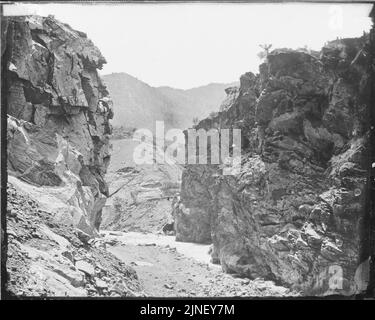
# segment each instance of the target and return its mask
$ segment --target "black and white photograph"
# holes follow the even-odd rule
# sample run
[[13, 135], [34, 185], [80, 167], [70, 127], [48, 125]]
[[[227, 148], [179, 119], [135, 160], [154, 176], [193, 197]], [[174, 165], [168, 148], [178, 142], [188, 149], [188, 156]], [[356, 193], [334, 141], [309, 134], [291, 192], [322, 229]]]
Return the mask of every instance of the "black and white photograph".
[[[375, 6], [372, 2], [276, 1], [201, 2], [167, 1], [108, 2], [102, 1], [52, 2], [1, 2], [1, 300], [75, 299], [143, 300], [136, 314], [176, 319], [178, 311], [192, 318], [204, 314], [214, 316], [237, 315], [234, 301], [259, 299], [374, 299], [375, 295], [375, 78]], [[185, 310], [148, 304], [151, 298], [161, 299], [167, 307], [169, 299], [196, 301]], [[209, 299], [212, 304], [198, 304], [197, 298]], [[229, 303], [216, 304], [219, 298], [234, 299]]]

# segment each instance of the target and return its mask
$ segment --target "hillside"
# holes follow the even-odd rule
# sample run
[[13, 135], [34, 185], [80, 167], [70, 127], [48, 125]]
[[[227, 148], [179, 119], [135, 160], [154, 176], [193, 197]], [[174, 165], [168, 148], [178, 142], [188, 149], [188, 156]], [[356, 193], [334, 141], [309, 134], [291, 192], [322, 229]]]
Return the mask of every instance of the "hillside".
[[211, 111], [218, 111], [220, 104], [226, 96], [224, 89], [235, 84], [234, 83], [226, 84], [212, 83], [205, 86], [185, 90], [168, 87], [153, 87], [132, 76], [125, 73], [113, 73], [108, 75], [104, 75], [103, 79], [107, 86], [114, 103], [114, 117], [112, 124], [116, 127], [120, 126], [141, 128], [143, 127], [151, 129], [156, 120], [164, 120], [166, 127], [172, 127], [185, 128], [191, 126], [193, 117], [201, 119], [208, 116]]

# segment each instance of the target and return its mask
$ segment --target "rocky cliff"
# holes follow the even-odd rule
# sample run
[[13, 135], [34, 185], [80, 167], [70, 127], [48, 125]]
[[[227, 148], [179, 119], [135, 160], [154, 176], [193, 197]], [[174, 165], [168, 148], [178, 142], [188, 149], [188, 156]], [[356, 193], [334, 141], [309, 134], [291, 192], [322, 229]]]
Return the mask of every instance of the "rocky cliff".
[[225, 271], [252, 278], [267, 278], [289, 286], [306, 294], [327, 294], [331, 293], [350, 294], [364, 290], [368, 280], [368, 255], [363, 255], [363, 242], [366, 235], [367, 212], [365, 206], [366, 200], [366, 181], [369, 158], [370, 69], [368, 35], [359, 38], [343, 39], [327, 43], [318, 54], [285, 49], [272, 51], [259, 69], [259, 74], [246, 73], [241, 77], [239, 89], [227, 89], [228, 97], [223, 103], [217, 116], [201, 121], [196, 128], [206, 129], [241, 128], [242, 151], [240, 172], [233, 175], [222, 175], [222, 165], [187, 165], [182, 175], [181, 201], [174, 208], [176, 235], [176, 240], [213, 243], [212, 257], [214, 262], [220, 263]]
[[23, 16], [2, 18], [2, 105], [6, 107], [7, 117], [7, 157], [8, 187], [5, 241], [7, 245], [6, 269], [7, 273], [6, 294], [13, 296], [125, 296], [141, 294], [141, 288], [134, 270], [126, 266], [105, 250], [103, 239], [97, 239], [102, 210], [108, 195], [108, 188], [104, 178], [110, 158], [109, 136], [111, 132], [112, 104], [107, 91], [96, 71], [107, 61], [84, 33], [74, 30], [69, 26], [56, 20], [52, 17]]
[[100, 52], [84, 34], [50, 17], [29, 16], [8, 18], [3, 21], [2, 56], [4, 104], [7, 108], [8, 120], [7, 154], [8, 172], [21, 187], [28, 188], [35, 194], [44, 205], [56, 213], [62, 221], [76, 226], [87, 234], [95, 234], [100, 221], [100, 214], [108, 193], [107, 186], [103, 178], [110, 159], [109, 150], [109, 136], [111, 132], [109, 121], [112, 117], [112, 104], [107, 91], [96, 71], [106, 62]]

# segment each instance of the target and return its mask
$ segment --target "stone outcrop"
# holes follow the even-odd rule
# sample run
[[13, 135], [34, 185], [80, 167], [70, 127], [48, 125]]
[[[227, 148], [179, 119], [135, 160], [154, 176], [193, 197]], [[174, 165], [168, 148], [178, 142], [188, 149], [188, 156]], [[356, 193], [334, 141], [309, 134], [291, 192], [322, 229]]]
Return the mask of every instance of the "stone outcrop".
[[107, 242], [98, 233], [102, 210], [108, 195], [108, 188], [104, 178], [110, 158], [109, 151], [110, 120], [113, 116], [112, 101], [97, 72], [106, 60], [84, 33], [77, 31], [51, 17], [23, 16], [2, 18], [2, 105], [6, 107], [7, 117], [7, 205], [4, 211], [5, 231], [2, 235], [2, 244], [6, 245], [6, 259], [2, 259], [2, 270], [4, 274], [4, 298], [38, 296], [136, 296], [143, 295], [141, 286], [134, 270], [106, 251]]
[[109, 121], [113, 116], [111, 99], [97, 72], [106, 62], [100, 52], [87, 37], [85, 33], [74, 30], [69, 26], [56, 20], [52, 17], [25, 16], [2, 18], [2, 35], [3, 105], [7, 107], [8, 121], [7, 154], [8, 174], [28, 184], [16, 183], [37, 199], [45, 209], [54, 213], [59, 221], [76, 227], [90, 235], [96, 235], [100, 220], [101, 211], [109, 192], [104, 177], [110, 158], [109, 149], [109, 136], [111, 132]]
[[232, 175], [222, 175], [223, 165], [187, 165], [182, 175], [181, 201], [174, 208], [176, 240], [213, 243], [212, 257], [214, 262], [220, 263], [225, 271], [252, 278], [260, 277], [275, 281], [307, 294], [351, 294], [365, 291], [368, 280], [368, 259], [361, 253], [364, 234], [367, 170], [369, 166], [369, 141], [370, 79], [368, 34], [360, 38], [343, 39], [330, 42], [322, 48], [320, 55], [285, 49], [272, 51], [260, 66], [258, 74], [246, 73], [241, 77], [239, 90], [228, 89], [228, 99], [224, 102], [218, 115], [201, 121], [195, 129], [241, 128], [242, 146], [241, 167], [239, 173]]

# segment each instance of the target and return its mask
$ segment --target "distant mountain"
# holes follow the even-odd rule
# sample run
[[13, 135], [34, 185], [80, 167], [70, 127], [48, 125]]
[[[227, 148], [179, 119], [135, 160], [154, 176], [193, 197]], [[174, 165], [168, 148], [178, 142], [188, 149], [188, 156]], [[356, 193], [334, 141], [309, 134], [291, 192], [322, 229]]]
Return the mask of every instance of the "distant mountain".
[[203, 86], [186, 90], [172, 88], [170, 87], [153, 87], [132, 76], [125, 73], [113, 73], [102, 77], [114, 102], [114, 110], [115, 114], [112, 124], [116, 127], [122, 126], [126, 127], [145, 128], [153, 129], [156, 120], [164, 120], [166, 127], [169, 128], [173, 127], [184, 129], [191, 126], [194, 118], [202, 119], [206, 117], [213, 111], [218, 111], [221, 103], [226, 96], [225, 88], [239, 84], [237, 83], [222, 84], [220, 83], [213, 83]]

